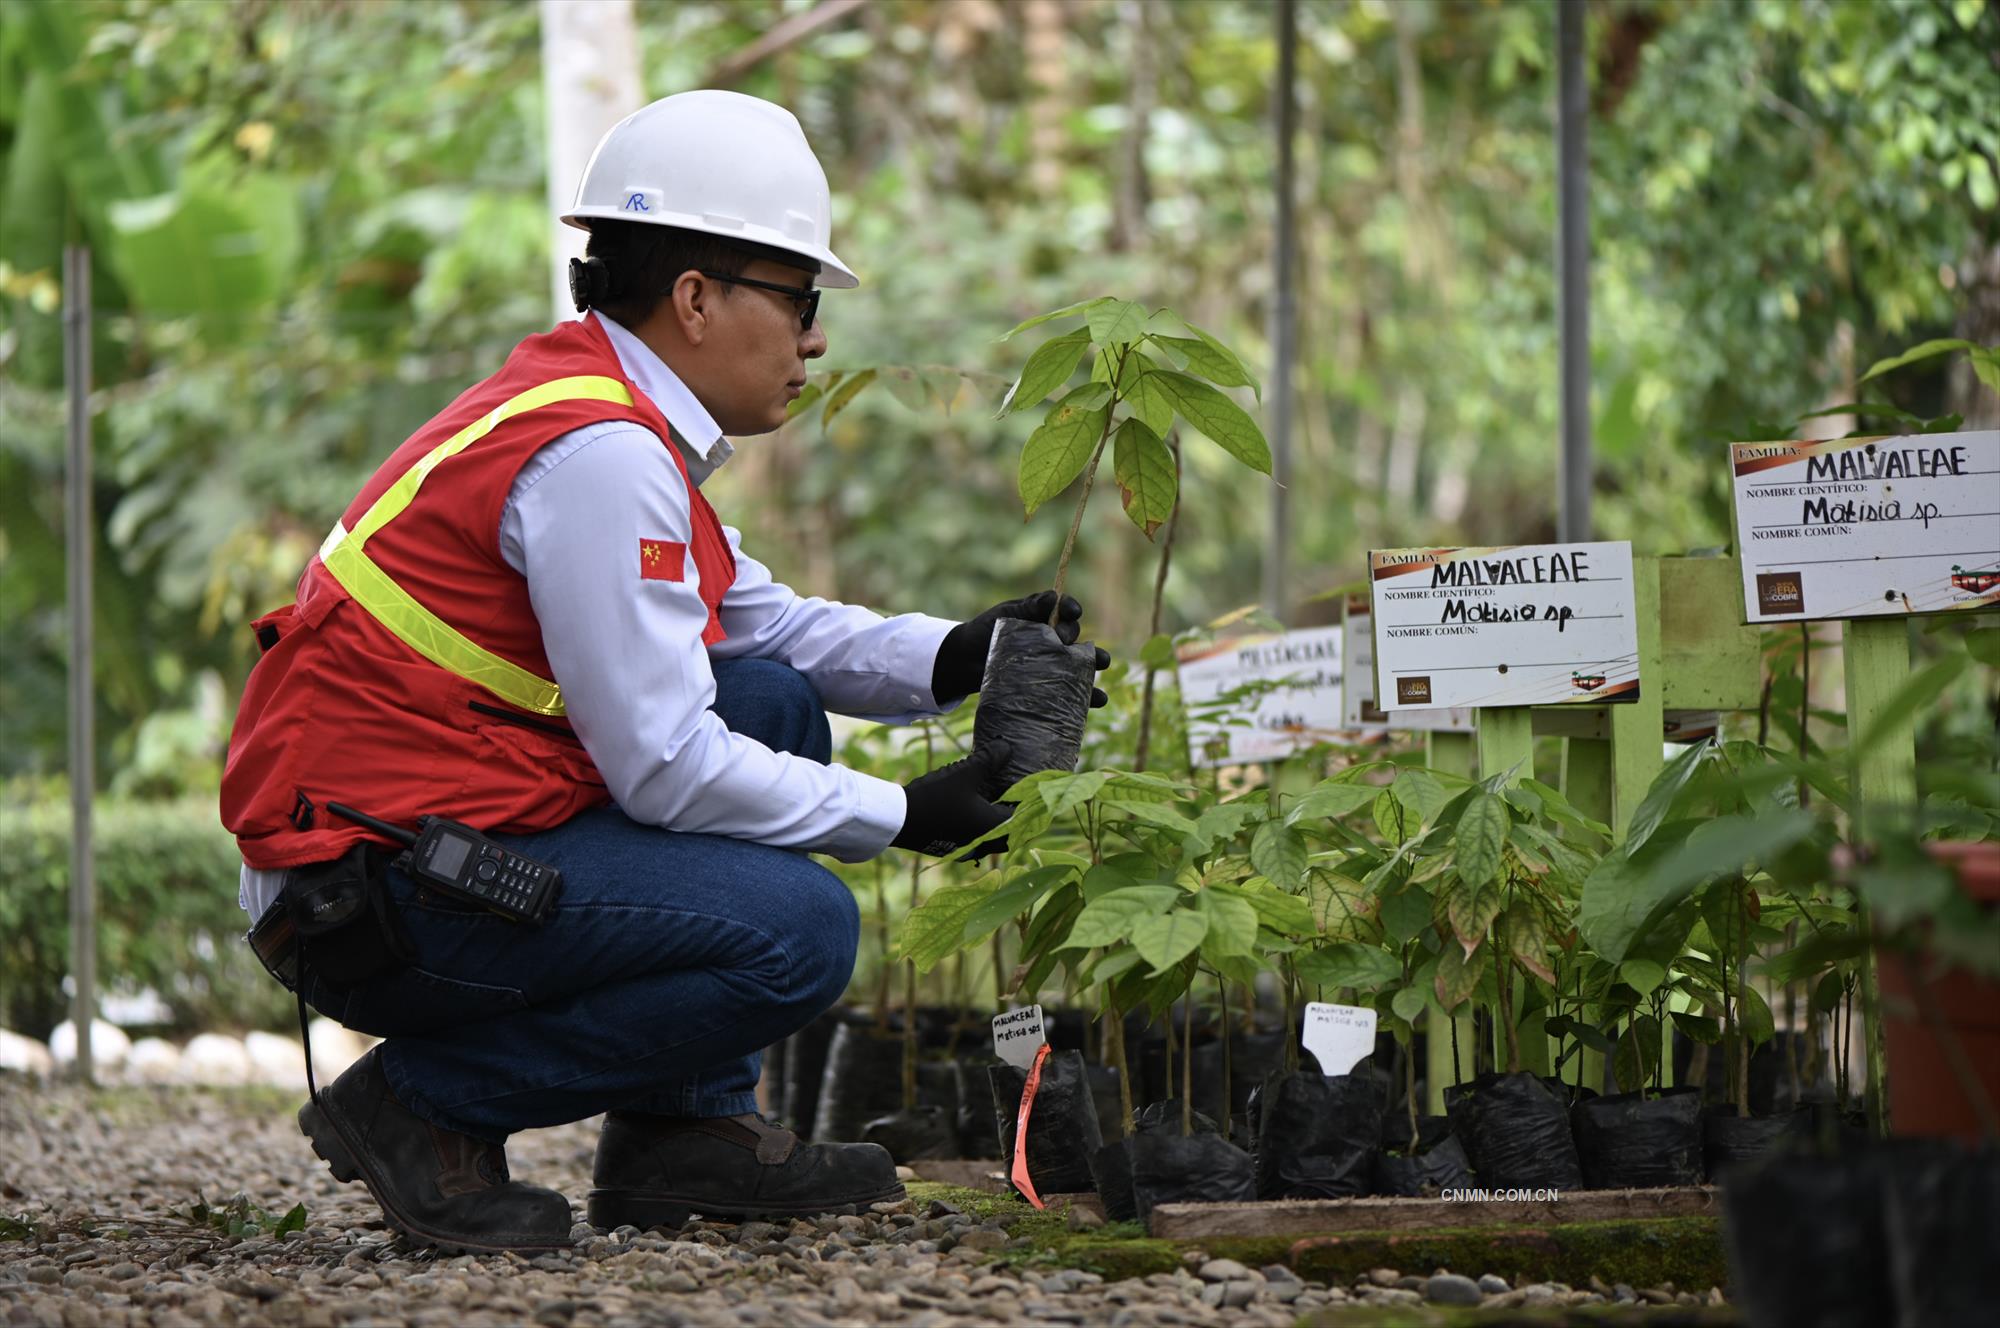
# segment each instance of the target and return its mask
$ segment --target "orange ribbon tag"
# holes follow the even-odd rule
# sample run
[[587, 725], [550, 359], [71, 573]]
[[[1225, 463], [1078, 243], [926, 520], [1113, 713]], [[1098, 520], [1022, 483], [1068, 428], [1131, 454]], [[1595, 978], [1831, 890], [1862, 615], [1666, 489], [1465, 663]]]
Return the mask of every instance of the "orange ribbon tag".
[[1033, 1102], [1038, 1090], [1043, 1065], [1050, 1052], [1050, 1048], [1045, 1042], [1038, 1050], [1028, 1073], [1017, 1114], [1017, 1123], [1011, 1177], [1015, 1186], [1031, 1205], [1038, 1209], [1047, 1208], [1033, 1186], [1029, 1172], [1027, 1150], [1029, 1123]]

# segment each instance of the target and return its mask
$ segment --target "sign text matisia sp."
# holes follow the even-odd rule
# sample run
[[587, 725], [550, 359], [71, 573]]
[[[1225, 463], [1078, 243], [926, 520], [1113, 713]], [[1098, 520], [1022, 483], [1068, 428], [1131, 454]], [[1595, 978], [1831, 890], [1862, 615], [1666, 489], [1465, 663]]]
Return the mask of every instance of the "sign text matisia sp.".
[[1635, 701], [1639, 687], [1630, 544], [1622, 541], [1572, 544], [1375, 551], [1370, 561], [1378, 694], [1387, 710], [1453, 706], [1487, 707]]
[[1986, 608], [2000, 602], [2000, 431], [1735, 444], [1731, 448], [1737, 539], [1742, 562], [1746, 621], [1757, 622], [1927, 613]]

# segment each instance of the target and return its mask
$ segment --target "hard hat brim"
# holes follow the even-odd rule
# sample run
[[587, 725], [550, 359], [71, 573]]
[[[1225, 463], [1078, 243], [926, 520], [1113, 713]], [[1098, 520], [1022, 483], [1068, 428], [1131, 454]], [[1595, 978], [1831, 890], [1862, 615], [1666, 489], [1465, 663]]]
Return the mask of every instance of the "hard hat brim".
[[574, 208], [561, 214], [560, 221], [588, 232], [592, 218], [668, 226], [717, 236], [722, 239], [741, 241], [802, 256], [819, 264], [818, 286], [825, 289], [852, 289], [859, 285], [859, 279], [829, 248], [804, 243], [770, 228], [748, 224], [737, 227], [721, 227], [694, 215], [665, 212], [642, 218], [617, 208], [598, 206]]

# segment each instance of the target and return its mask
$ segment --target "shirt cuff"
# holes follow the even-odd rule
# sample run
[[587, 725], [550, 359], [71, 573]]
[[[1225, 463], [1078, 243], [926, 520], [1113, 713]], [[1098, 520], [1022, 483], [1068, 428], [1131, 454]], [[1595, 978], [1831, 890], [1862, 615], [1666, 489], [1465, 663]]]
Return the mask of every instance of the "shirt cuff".
[[900, 616], [898, 624], [907, 624], [898, 635], [891, 664], [892, 674], [901, 693], [898, 701], [906, 701], [912, 714], [947, 714], [964, 702], [964, 697], [956, 698], [947, 704], [940, 704], [931, 689], [937, 656], [947, 634], [960, 624], [954, 621], [914, 613]]
[[821, 846], [820, 851], [843, 862], [860, 862], [874, 858], [887, 849], [903, 827], [907, 814], [907, 798], [902, 785], [842, 767], [851, 781], [854, 797], [854, 811], [847, 823]]

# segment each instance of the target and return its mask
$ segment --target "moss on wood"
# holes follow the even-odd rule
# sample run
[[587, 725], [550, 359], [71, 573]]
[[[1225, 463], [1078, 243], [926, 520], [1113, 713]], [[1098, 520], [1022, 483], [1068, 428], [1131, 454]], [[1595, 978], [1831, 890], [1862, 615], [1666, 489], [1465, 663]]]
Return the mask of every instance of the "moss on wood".
[[1494, 1272], [1519, 1285], [1526, 1281], [1557, 1281], [1584, 1286], [1592, 1276], [1636, 1286], [1674, 1285], [1699, 1290], [1728, 1284], [1718, 1220], [1702, 1217], [1560, 1224], [1537, 1228], [1473, 1228], [1287, 1237], [1217, 1238], [1186, 1242], [1153, 1238], [1137, 1223], [1116, 1223], [1091, 1231], [1069, 1231], [1063, 1211], [1035, 1209], [1017, 1197], [914, 1181], [906, 1187], [920, 1204], [939, 1198], [980, 1221], [998, 1219], [1029, 1245], [999, 1252], [998, 1261], [1029, 1266], [1081, 1268], [1113, 1279], [1174, 1271], [1195, 1250], [1212, 1257], [1234, 1259], [1254, 1268], [1280, 1262], [1311, 1279], [1346, 1285], [1373, 1268], [1386, 1266], [1426, 1274], [1441, 1266], [1471, 1276]]

